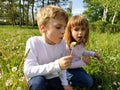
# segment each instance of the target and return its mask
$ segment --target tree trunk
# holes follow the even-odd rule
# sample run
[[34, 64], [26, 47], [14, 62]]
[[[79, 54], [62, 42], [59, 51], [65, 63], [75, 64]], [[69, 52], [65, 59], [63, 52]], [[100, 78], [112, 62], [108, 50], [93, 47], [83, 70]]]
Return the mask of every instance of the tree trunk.
[[30, 1], [28, 0], [27, 11], [27, 19], [26, 24], [28, 27], [29, 21], [29, 7]]
[[19, 26], [23, 25], [22, 24], [21, 12], [21, 0], [19, 0], [19, 8], [20, 12], [19, 19]]
[[33, 0], [32, 5], [32, 25], [34, 28], [34, 0]]
[[23, 0], [23, 6], [22, 10], [23, 8], [22, 16], [23, 16], [22, 20], [22, 24], [25, 25], [25, 0]]
[[106, 21], [107, 19], [108, 7], [105, 7], [103, 13], [102, 21]]
[[114, 24], [115, 19], [117, 12], [116, 10], [114, 13], [113, 19], [112, 17], [112, 22], [110, 23]]

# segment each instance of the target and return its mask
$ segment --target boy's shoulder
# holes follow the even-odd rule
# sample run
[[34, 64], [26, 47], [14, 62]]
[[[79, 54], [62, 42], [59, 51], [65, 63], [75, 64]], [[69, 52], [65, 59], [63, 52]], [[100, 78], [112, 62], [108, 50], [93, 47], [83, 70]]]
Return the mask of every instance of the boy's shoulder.
[[62, 45], [66, 46], [66, 44], [64, 40], [62, 40], [61, 43]]
[[29, 38], [27, 39], [29, 40], [35, 40], [39, 38], [41, 36], [33, 36]]
[[41, 38], [41, 36], [34, 36], [30, 37], [27, 41], [27, 42], [31, 42], [36, 43], [34, 42], [42, 41]]

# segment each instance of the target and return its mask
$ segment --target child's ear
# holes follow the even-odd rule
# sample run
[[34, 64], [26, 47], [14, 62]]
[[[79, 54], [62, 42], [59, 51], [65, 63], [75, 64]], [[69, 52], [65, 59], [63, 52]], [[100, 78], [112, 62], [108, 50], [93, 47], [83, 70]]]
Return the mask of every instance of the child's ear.
[[46, 28], [45, 25], [41, 24], [39, 25], [39, 29], [41, 32], [42, 33], [46, 32]]

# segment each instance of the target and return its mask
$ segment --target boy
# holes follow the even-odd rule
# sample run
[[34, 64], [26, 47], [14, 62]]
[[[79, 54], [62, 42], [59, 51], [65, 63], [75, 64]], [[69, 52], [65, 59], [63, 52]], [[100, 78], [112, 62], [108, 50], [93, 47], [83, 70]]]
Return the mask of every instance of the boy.
[[[42, 35], [43, 36], [36, 36], [29, 38], [26, 44], [26, 53], [30, 48], [30, 50], [27, 57], [26, 58], [24, 64], [24, 73], [28, 80], [28, 86], [29, 90], [72, 90], [72, 89], [68, 84], [66, 76], [66, 72], [65, 69], [69, 68], [71, 64], [72, 60], [72, 56], [65, 56], [65, 42], [63, 41], [63, 37], [65, 29], [68, 19], [68, 17], [64, 10], [56, 6], [49, 5], [47, 6], [42, 8], [38, 11], [37, 18], [38, 27]], [[60, 74], [60, 79], [59, 77]]]

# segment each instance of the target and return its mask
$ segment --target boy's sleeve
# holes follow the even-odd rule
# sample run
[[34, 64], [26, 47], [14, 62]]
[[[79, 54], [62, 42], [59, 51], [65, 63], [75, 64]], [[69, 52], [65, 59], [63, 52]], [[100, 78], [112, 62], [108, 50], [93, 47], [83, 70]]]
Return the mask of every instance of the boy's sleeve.
[[63, 86], [69, 85], [68, 84], [66, 72], [66, 70], [62, 70], [60, 74], [60, 78]]

